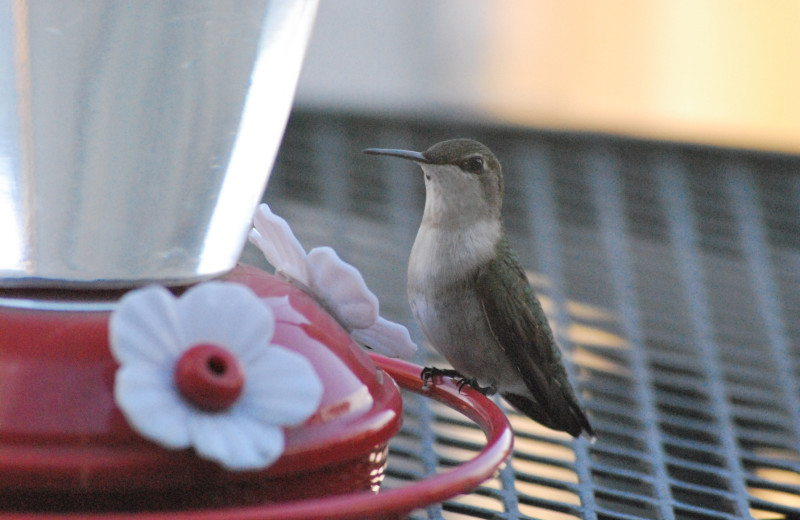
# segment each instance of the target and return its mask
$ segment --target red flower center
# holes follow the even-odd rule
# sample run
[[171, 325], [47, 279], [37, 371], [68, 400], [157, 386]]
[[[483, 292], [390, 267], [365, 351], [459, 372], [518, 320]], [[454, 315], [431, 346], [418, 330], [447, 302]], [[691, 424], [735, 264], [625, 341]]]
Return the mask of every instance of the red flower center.
[[182, 396], [196, 407], [208, 412], [221, 412], [231, 407], [240, 396], [244, 385], [244, 373], [236, 357], [224, 348], [211, 344], [200, 344], [191, 347], [181, 356], [176, 365], [174, 373], [175, 382]]

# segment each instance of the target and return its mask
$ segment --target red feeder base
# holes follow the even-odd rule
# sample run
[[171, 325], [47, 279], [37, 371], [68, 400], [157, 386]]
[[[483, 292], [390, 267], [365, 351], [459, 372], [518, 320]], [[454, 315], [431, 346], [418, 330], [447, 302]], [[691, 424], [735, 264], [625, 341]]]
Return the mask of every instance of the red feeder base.
[[324, 383], [324, 397], [318, 412], [303, 425], [286, 431], [286, 450], [280, 459], [266, 471], [235, 473], [196, 456], [192, 450], [171, 451], [147, 441], [132, 431], [114, 402], [113, 391], [116, 364], [108, 349], [108, 320], [116, 299], [98, 300], [97, 293], [86, 291], [64, 291], [56, 298], [44, 293], [21, 295], [16, 291], [0, 292], [0, 490], [0, 511], [48, 512], [162, 511], [241, 506], [319, 497], [365, 490], [377, 491], [385, 468], [387, 442], [400, 428], [402, 403], [396, 384], [380, 370], [330, 315], [305, 293], [254, 267], [239, 266], [225, 279], [249, 286], [259, 296], [288, 296], [292, 305], [311, 322], [305, 325], [277, 322], [273, 341], [308, 357]]

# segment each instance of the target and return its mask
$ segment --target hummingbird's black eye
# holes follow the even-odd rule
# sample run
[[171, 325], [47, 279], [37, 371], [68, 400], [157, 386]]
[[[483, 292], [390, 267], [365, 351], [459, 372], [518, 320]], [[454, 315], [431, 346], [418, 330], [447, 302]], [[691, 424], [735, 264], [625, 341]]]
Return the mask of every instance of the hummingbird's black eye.
[[463, 160], [459, 165], [460, 168], [465, 171], [474, 174], [478, 174], [482, 173], [483, 169], [484, 162], [482, 157], [478, 156], [474, 156]]

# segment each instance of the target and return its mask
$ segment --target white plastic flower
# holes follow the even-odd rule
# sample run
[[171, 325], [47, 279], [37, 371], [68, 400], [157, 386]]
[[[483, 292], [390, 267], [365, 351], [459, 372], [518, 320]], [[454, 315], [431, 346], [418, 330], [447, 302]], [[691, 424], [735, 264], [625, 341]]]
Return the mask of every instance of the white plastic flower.
[[275, 267], [276, 275], [298, 286], [311, 295], [350, 333], [354, 340], [383, 354], [407, 358], [411, 357], [417, 348], [405, 327], [380, 317], [378, 299], [367, 287], [363, 278], [356, 268], [340, 259], [334, 250], [329, 247], [314, 248], [307, 253], [294, 235], [286, 221], [273, 213], [266, 204], [260, 204], [254, 217], [254, 228], [250, 233], [249, 240], [262, 251], [268, 262]]
[[[193, 448], [199, 456], [215, 461], [230, 470], [256, 470], [265, 468], [279, 458], [284, 448], [284, 426], [300, 425], [318, 409], [324, 387], [310, 362], [302, 355], [271, 343], [276, 318], [269, 306], [246, 287], [235, 283], [209, 282], [195, 286], [178, 299], [162, 286], [151, 286], [130, 292], [122, 298], [110, 321], [111, 351], [120, 365], [115, 380], [115, 399], [132, 428], [146, 438], [170, 449]], [[275, 304], [277, 313], [295, 319], [293, 310], [277, 298], [266, 301]]]

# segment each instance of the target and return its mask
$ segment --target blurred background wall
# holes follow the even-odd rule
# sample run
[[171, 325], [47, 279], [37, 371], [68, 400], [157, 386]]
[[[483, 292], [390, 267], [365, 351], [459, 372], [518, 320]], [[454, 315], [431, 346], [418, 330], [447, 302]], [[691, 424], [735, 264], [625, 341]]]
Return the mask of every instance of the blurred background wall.
[[297, 94], [297, 106], [363, 113], [480, 120], [524, 126], [607, 133], [717, 145], [800, 153], [800, 2], [789, 0], [436, 0], [323, 0]]

